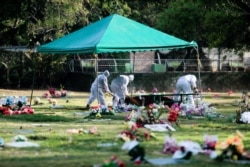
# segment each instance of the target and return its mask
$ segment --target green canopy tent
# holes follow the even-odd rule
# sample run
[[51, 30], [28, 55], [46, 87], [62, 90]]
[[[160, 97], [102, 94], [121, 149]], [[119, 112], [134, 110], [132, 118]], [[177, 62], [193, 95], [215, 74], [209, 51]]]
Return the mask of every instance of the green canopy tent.
[[89, 53], [97, 54], [100, 53], [125, 52], [139, 52], [159, 50], [165, 50], [190, 47], [198, 48], [196, 42], [188, 42], [186, 41], [167, 34], [155, 29], [135, 21], [117, 14], [113, 14], [78, 30], [53, 41], [49, 43], [42, 45], [37, 48], [37, 52], [41, 53], [58, 54], [66, 54]]
[[135, 52], [146, 51], [159, 50], [180, 48], [191, 47], [197, 47], [197, 44], [194, 42], [188, 42], [186, 41], [167, 34], [160, 31], [127, 18], [116, 14], [113, 14], [103, 19], [98, 21], [58, 39], [47, 44], [42, 45], [37, 48], [37, 52], [44, 53], [58, 54], [83, 53], [92, 53], [96, 54], [100, 53], [117, 52]]

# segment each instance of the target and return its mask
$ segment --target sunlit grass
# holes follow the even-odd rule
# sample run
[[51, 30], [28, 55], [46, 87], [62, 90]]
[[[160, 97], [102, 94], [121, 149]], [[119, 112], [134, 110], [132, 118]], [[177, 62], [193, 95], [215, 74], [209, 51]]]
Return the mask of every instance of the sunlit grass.
[[[80, 166], [84, 167], [91, 166], [95, 164], [100, 164], [105, 160], [109, 159], [113, 155], [117, 155], [119, 159], [123, 160], [127, 166], [132, 167], [136, 165], [130, 163], [129, 158], [126, 151], [120, 150], [123, 142], [116, 139], [116, 135], [125, 128], [124, 122], [126, 113], [117, 113], [113, 116], [104, 116], [100, 119], [96, 119], [92, 117], [88, 117], [88, 112], [80, 109], [85, 106], [88, 94], [86, 93], [73, 92], [79, 97], [57, 98], [57, 105], [61, 105], [64, 107], [60, 109], [53, 109], [45, 98], [41, 98], [43, 104], [39, 105], [34, 105], [35, 110], [35, 114], [31, 115], [22, 115], [0, 116], [0, 137], [4, 139], [5, 143], [11, 142], [14, 136], [18, 134], [24, 135], [31, 141], [40, 144], [40, 148], [24, 148], [20, 149], [14, 148], [7, 148], [3, 147], [0, 151], [0, 167], [12, 166], [19, 167], [27, 167], [32, 166], [40, 167], [49, 166], [47, 167], [62, 166], [73, 167]], [[173, 125], [176, 130], [172, 135], [177, 141], [190, 140], [198, 142], [203, 145], [203, 138], [204, 134], [217, 135], [221, 141], [225, 139], [234, 132], [239, 129], [245, 136], [244, 144], [246, 149], [250, 149], [250, 141], [248, 140], [250, 136], [249, 125], [245, 124], [239, 124], [233, 123], [232, 119], [229, 119], [230, 114], [233, 117], [238, 106], [233, 105], [235, 101], [240, 99], [241, 93], [235, 93], [230, 96], [226, 93], [221, 93], [212, 92], [203, 94], [203, 100], [211, 103], [217, 110], [217, 112], [221, 113], [221, 117], [215, 118], [191, 118], [179, 117], [180, 126]], [[146, 156], [150, 158], [163, 157], [170, 157], [161, 153], [163, 146], [165, 136], [169, 133], [163, 132], [154, 132], [157, 137], [157, 140], [152, 139], [148, 141], [142, 141], [141, 144], [146, 150]], [[192, 158], [190, 163], [186, 164], [179, 164], [174, 167], [189, 167], [212, 166], [217, 167], [221, 166], [232, 167], [236, 164], [210, 160], [207, 156], [200, 155]], [[87, 131], [94, 126], [97, 128], [97, 134], [90, 134], [86, 133], [72, 134], [67, 133], [67, 129], [82, 129]], [[97, 143], [109, 143], [114, 142], [118, 144], [111, 147], [98, 147]], [[166, 112], [161, 116], [162, 120], [167, 118]], [[45, 91], [39, 91], [36, 96], [40, 95]], [[142, 165], [148, 167], [153, 166], [149, 164]], [[10, 90], [5, 94], [11, 94]], [[111, 101], [110, 96], [106, 100]], [[18, 90], [12, 94], [17, 94]]]

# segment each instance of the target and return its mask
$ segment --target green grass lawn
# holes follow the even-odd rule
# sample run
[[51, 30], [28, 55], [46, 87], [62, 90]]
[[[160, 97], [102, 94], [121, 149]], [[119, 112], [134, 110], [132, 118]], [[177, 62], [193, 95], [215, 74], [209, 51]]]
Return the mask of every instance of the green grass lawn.
[[[11, 148], [3, 147], [0, 151], [0, 166], [3, 167], [60, 167], [90, 167], [96, 164], [101, 164], [113, 155], [124, 161], [127, 167], [137, 166], [129, 162], [129, 157], [126, 151], [120, 150], [123, 142], [116, 139], [116, 135], [125, 128], [124, 122], [126, 113], [117, 113], [113, 116], [104, 116], [100, 119], [85, 119], [89, 112], [82, 110], [86, 103], [88, 93], [70, 92], [69, 98], [58, 98], [57, 103], [65, 108], [53, 109], [46, 99], [42, 99], [43, 104], [31, 106], [35, 109], [35, 114], [29, 115], [24, 115], [0, 116], [0, 137], [4, 139], [5, 143], [11, 142], [14, 136], [20, 134], [24, 135], [31, 141], [40, 144], [39, 148]], [[219, 140], [226, 139], [230, 134], [235, 133], [236, 130], [240, 130], [244, 135], [244, 144], [246, 149], [250, 151], [250, 141], [248, 140], [250, 136], [249, 125], [245, 124], [238, 124], [234, 123], [229, 119], [231, 115], [234, 115], [239, 106], [233, 105], [236, 100], [240, 100], [241, 93], [234, 93], [231, 97], [224, 93], [218, 93], [220, 97], [214, 98], [214, 93], [205, 93], [203, 101], [211, 102], [224, 117], [208, 119], [209, 118], [193, 119], [183, 117], [179, 117], [180, 127], [173, 125], [177, 130], [171, 134], [179, 141], [186, 140], [198, 141], [202, 146], [203, 142], [203, 137], [205, 134], [218, 135]], [[145, 149], [147, 158], [170, 157], [170, 155], [161, 154], [164, 142], [164, 137], [168, 134], [165, 132], [154, 132], [158, 140], [151, 139], [140, 143]], [[178, 167], [203, 167], [209, 166], [217, 167], [221, 166], [230, 167], [234, 167], [236, 163], [222, 162], [215, 161], [204, 155], [198, 155], [191, 158], [190, 163], [184, 164], [172, 165]], [[89, 134], [85, 133], [75, 134], [66, 133], [68, 129], [79, 129], [88, 130], [95, 125], [97, 128], [97, 134]], [[114, 141], [117, 145], [109, 147], [97, 147], [101, 143], [110, 143]], [[41, 96], [44, 91], [34, 91], [34, 97]], [[1, 90], [0, 94], [11, 95], [10, 91]], [[30, 93], [26, 91], [21, 92], [17, 91], [14, 93], [21, 93], [23, 96], [25, 92], [28, 97]], [[166, 119], [167, 115], [163, 114], [160, 119]], [[150, 164], [144, 164], [140, 166], [150, 167]], [[112, 101], [109, 96], [106, 101]]]

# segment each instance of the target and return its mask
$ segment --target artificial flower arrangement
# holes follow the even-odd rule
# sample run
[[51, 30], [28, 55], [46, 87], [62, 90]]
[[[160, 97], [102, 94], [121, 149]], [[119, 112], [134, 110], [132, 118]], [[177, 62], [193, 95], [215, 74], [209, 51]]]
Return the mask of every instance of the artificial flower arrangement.
[[202, 106], [197, 106], [186, 104], [181, 104], [182, 110], [182, 115], [185, 116], [190, 117], [195, 115], [198, 116], [202, 116], [203, 114], [203, 110]]
[[233, 92], [232, 90], [228, 90], [227, 94], [230, 96], [234, 93]]
[[28, 100], [26, 97], [27, 96], [18, 97], [20, 96], [9, 96], [5, 98], [3, 98], [2, 97], [1, 102], [0, 113], [1, 113], [5, 115], [11, 115], [28, 114], [32, 114], [34, 113], [34, 109], [28, 105], [27, 106]]
[[166, 136], [165, 139], [163, 148], [162, 153], [165, 154], [171, 154], [173, 159], [183, 159], [187, 160], [191, 158], [193, 155], [197, 155], [198, 153], [202, 152], [202, 149], [199, 143], [188, 140], [186, 140], [178, 142], [177, 141], [176, 139], [170, 136]]
[[141, 141], [147, 141], [151, 139], [157, 139], [154, 133], [148, 131], [143, 128], [137, 127], [137, 124], [131, 121], [127, 121], [126, 123], [125, 121], [125, 129], [119, 133], [116, 137], [116, 139], [120, 139], [125, 142], [128, 141], [134, 140]]
[[132, 111], [128, 113], [125, 117], [125, 120], [128, 121], [137, 122], [138, 116], [139, 118], [141, 114], [137, 111], [133, 109]]
[[246, 112], [241, 113], [239, 122], [236, 123], [244, 123], [249, 124], [250, 122], [250, 111], [246, 111]]
[[202, 149], [199, 143], [193, 141], [187, 140], [179, 142], [178, 143], [178, 148], [174, 153], [172, 157], [174, 159], [178, 159], [189, 160], [192, 156], [197, 155], [202, 152]]
[[157, 108], [154, 107], [157, 105], [153, 104], [150, 104], [148, 108], [146, 110], [145, 107], [143, 107], [137, 108], [137, 110], [133, 109], [132, 111], [127, 114], [125, 120], [127, 121], [131, 121], [136, 123], [138, 127], [142, 127], [146, 124], [153, 124], [157, 123], [156, 116], [157, 118], [158, 112]]
[[[122, 110], [122, 111], [127, 112], [134, 110], [137, 110], [139, 107], [135, 105], [129, 104], [127, 105], [125, 104]], [[120, 109], [119, 111], [121, 111]]]
[[[131, 109], [131, 113], [130, 111], [126, 116], [125, 120], [127, 121], [131, 121], [135, 123], [136, 123], [137, 127], [144, 127], [145, 125], [162, 124], [171, 124], [175, 123], [178, 127], [179, 125], [178, 118], [181, 112], [183, 112], [183, 110], [184, 108], [176, 103], [171, 106], [170, 108], [167, 106], [162, 105], [161, 103], [159, 104], [152, 103], [145, 107], [135, 107]], [[160, 117], [163, 113], [167, 113], [167, 119], [166, 121], [159, 119]]]
[[33, 109], [29, 106], [24, 106], [18, 110], [13, 110], [10, 108], [5, 106], [1, 106], [3, 107], [0, 107], [0, 113], [4, 114], [5, 115], [13, 115], [28, 114], [34, 114], [34, 109]]
[[[176, 125], [179, 125], [177, 120], [179, 116], [180, 115], [189, 117], [196, 116], [205, 116], [209, 118], [212, 117], [219, 117], [220, 115], [221, 114], [216, 112], [216, 108], [211, 105], [211, 104], [206, 102], [202, 102], [201, 98], [199, 96], [196, 100], [197, 105], [193, 105], [185, 103], [181, 103], [180, 105], [176, 103], [171, 106], [170, 108], [162, 105], [160, 104], [149, 104], [144, 110], [144, 112], [140, 112], [140, 114], [134, 114], [139, 112], [136, 111], [140, 109], [138, 108], [133, 108], [131, 109], [131, 113], [127, 114], [127, 118], [125, 119], [130, 120], [136, 122], [142, 126], [145, 124], [151, 124], [162, 123], [161, 119], [160, 121], [159, 119], [163, 112], [168, 112], [168, 116], [167, 118], [168, 122], [172, 123], [176, 123]], [[146, 115], [144, 114], [142, 113], [146, 113]]]
[[158, 113], [158, 110], [157, 109], [150, 108], [146, 111], [147, 115], [148, 120], [147, 118], [145, 124], [156, 124], [157, 122], [156, 117]]
[[[179, 125], [177, 119], [179, 115], [180, 109], [181, 109], [179, 105], [175, 104], [174, 106], [173, 104], [171, 108], [161, 105], [155, 104], [149, 104], [148, 108], [143, 106], [133, 110], [127, 114], [125, 120], [127, 121], [131, 121], [135, 123], [137, 127], [145, 127], [145, 125], [149, 125], [167, 124], [176, 123], [176, 125]], [[167, 119], [167, 120], [160, 119], [160, 117], [163, 112], [168, 112]]]
[[248, 103], [249, 101], [248, 93], [245, 91], [243, 91], [242, 94], [241, 99], [238, 104], [239, 108], [239, 110], [236, 110], [236, 117], [235, 122], [238, 123], [248, 123], [246, 124], [250, 123], [250, 110], [249, 110], [250, 108]]
[[194, 105], [186, 103], [182, 103], [180, 104], [181, 110], [181, 114], [182, 116], [186, 116], [191, 118], [193, 116], [200, 116], [215, 117], [219, 117], [220, 115], [221, 114], [215, 111], [217, 110], [214, 106], [213, 107], [211, 103], [205, 102], [202, 101], [201, 98], [196, 98], [196, 104]]
[[155, 86], [152, 90], [152, 93], [158, 93], [158, 90]]
[[207, 155], [209, 155], [214, 151], [216, 150], [216, 144], [218, 141], [218, 136], [216, 135], [206, 135], [208, 134], [204, 135], [203, 139], [204, 143], [203, 148], [203, 153]]
[[176, 139], [168, 135], [167, 135], [164, 140], [164, 144], [162, 152], [164, 154], [172, 154], [176, 151], [178, 150], [178, 144]]
[[250, 154], [246, 151], [244, 147], [243, 140], [244, 136], [243, 135], [240, 131], [236, 131], [236, 133], [235, 134], [228, 137], [225, 141], [219, 142], [216, 143], [215, 148], [216, 150], [210, 154], [210, 158], [212, 159], [219, 160], [235, 160], [233, 161], [242, 160], [250, 160]]
[[88, 115], [93, 116], [97, 116], [95, 117], [99, 118], [103, 115], [115, 115], [115, 111], [110, 107], [108, 107], [100, 105], [98, 105], [90, 107], [90, 114]]
[[67, 95], [67, 91], [63, 89], [65, 88], [61, 85], [60, 91], [57, 91], [55, 88], [51, 87], [48, 88], [48, 92], [45, 92], [43, 95], [43, 97], [48, 98], [50, 97], [55, 98], [66, 97]]
[[125, 167], [125, 163], [121, 160], [118, 159], [117, 156], [113, 156], [109, 159], [104, 161], [103, 164], [97, 165], [92, 166], [94, 167]]
[[2, 106], [8, 106], [12, 108], [17, 107], [22, 107], [23, 105], [27, 105], [28, 101], [27, 97], [25, 96], [8, 96], [5, 98], [1, 98], [0, 102]]
[[179, 111], [180, 113], [181, 108], [178, 104], [174, 104], [170, 107], [170, 111], [169, 111], [167, 120], [171, 123], [176, 123], [178, 126], [178, 120], [177, 120], [179, 116]]
[[145, 140], [149, 140], [152, 136], [152, 138], [157, 139], [155, 135], [146, 130], [146, 131], [142, 128], [137, 127], [137, 125], [135, 122], [131, 121], [126, 121], [125, 124], [125, 130], [119, 133], [116, 137], [116, 139], [122, 139], [123, 143], [124, 142], [121, 149], [123, 150], [127, 150], [130, 158], [130, 162], [134, 163], [134, 165], [140, 165], [143, 163], [147, 163], [145, 156], [146, 153], [144, 147], [141, 146], [139, 142], [140, 141]]
[[204, 138], [204, 144], [202, 148], [199, 144], [199, 143], [191, 141], [182, 141], [177, 143], [176, 139], [170, 136], [166, 136], [164, 142], [162, 153], [167, 154], [173, 154], [173, 158], [178, 159], [188, 159], [193, 155], [202, 154], [209, 155], [211, 159], [215, 160], [224, 161], [228, 161], [232, 162], [243, 161], [243, 163], [248, 163], [246, 162], [250, 160], [250, 153], [246, 151], [244, 147], [243, 140], [244, 136], [241, 132], [237, 130], [235, 134], [228, 136], [228, 138], [227, 139], [223, 141], [219, 141], [217, 135], [204, 135], [203, 140]]

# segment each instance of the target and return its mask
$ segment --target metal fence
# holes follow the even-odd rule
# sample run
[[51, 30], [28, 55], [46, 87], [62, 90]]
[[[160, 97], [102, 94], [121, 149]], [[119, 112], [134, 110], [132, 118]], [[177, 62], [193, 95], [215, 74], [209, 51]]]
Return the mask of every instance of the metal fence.
[[[131, 60], [133, 59], [76, 59], [78, 60], [72, 59], [69, 63], [69, 69], [71, 72], [92, 73], [98, 73], [103, 71], [107, 69], [112, 73], [151, 73], [172, 72], [194, 72], [198, 70], [198, 63], [197, 59], [163, 59], [159, 60], [141, 59]], [[249, 68], [250, 64], [244, 63], [244, 61], [239, 59], [235, 60], [230, 60], [208, 59], [206, 60], [200, 60], [201, 64], [200, 68], [200, 72], [242, 72]]]

